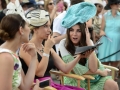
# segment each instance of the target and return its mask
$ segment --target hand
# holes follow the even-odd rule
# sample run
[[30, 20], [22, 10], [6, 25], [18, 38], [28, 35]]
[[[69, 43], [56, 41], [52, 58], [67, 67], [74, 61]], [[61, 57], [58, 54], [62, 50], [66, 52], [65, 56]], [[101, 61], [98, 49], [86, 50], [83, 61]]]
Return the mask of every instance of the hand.
[[102, 76], [107, 76], [109, 74], [110, 70], [108, 69], [106, 69], [100, 72], [101, 77]]
[[85, 30], [86, 36], [86, 44], [89, 46], [93, 45], [92, 44], [90, 37], [90, 35], [87, 25]]
[[102, 30], [100, 30], [100, 36], [104, 36], [105, 34], [106, 33]]
[[31, 54], [31, 57], [37, 57], [36, 49], [34, 44], [32, 43], [24, 43], [23, 45], [22, 43], [21, 49], [22, 47], [23, 51], [27, 52], [30, 56]]
[[90, 55], [94, 50], [93, 48], [92, 50], [86, 51], [86, 52], [81, 54], [81, 58], [88, 58]]
[[48, 39], [45, 41], [45, 48], [50, 49], [52, 48], [55, 43], [54, 38], [49, 35]]
[[41, 90], [43, 89], [39, 87], [39, 80], [36, 80], [36, 84], [33, 88], [32, 90]]

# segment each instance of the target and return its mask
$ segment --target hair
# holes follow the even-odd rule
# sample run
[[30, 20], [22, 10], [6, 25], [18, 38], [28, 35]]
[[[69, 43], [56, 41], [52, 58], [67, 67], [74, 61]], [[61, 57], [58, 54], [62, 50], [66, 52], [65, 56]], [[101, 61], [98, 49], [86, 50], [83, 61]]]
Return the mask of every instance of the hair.
[[71, 0], [71, 5], [77, 4], [81, 2], [84, 2], [84, 0]]
[[44, 8], [47, 12], [48, 10], [48, 5], [50, 0], [44, 0]]
[[63, 4], [65, 8], [66, 11], [68, 7], [68, 6], [67, 2], [63, 2]]
[[10, 14], [6, 16], [2, 19], [0, 27], [0, 38], [3, 40], [9, 40], [14, 39], [14, 38], [16, 34], [19, 30], [19, 29], [21, 25], [24, 29], [26, 23], [24, 19], [18, 14]]
[[2, 9], [6, 9], [7, 4], [6, 1], [7, 0], [1, 0], [1, 3]]
[[[65, 44], [65, 48], [68, 50], [71, 55], [74, 55], [75, 53], [75, 47], [73, 43], [70, 38], [70, 30], [72, 27], [68, 29], [67, 30], [67, 36]], [[86, 46], [87, 45], [86, 42], [86, 35], [85, 31], [86, 25], [85, 23], [78, 23], [75, 25], [79, 25], [81, 32], [81, 38], [79, 42], [79, 46], [81, 47], [82, 46]], [[85, 65], [86, 61], [85, 57], [83, 60], [82, 58], [79, 62], [80, 64]]]

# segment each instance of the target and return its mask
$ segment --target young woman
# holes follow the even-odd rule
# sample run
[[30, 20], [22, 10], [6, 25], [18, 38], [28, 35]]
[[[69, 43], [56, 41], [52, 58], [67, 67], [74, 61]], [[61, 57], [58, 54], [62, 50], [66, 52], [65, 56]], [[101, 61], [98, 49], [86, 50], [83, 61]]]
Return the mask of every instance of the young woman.
[[[93, 52], [88, 58], [84, 58], [80, 59], [80, 60], [77, 65], [73, 68], [73, 72], [78, 75], [89, 74], [93, 75], [96, 79], [92, 82], [91, 80], [91, 90], [118, 90], [118, 87], [116, 82], [112, 80], [110, 76], [106, 76], [108, 75], [108, 72], [97, 58], [95, 54], [95, 52]], [[85, 31], [86, 26], [84, 25], [86, 24], [77, 23], [77, 24], [71, 27], [67, 30], [67, 39], [63, 39], [60, 43], [60, 50], [62, 58], [65, 61], [63, 62], [69, 63], [69, 62], [74, 60], [75, 49], [76, 47], [87, 46], [92, 46], [93, 44], [94, 43], [90, 40], [89, 33], [88, 31]], [[74, 79], [69, 78], [65, 77], [64, 79], [64, 83], [68, 85], [78, 86], [77, 85], [77, 81]], [[87, 90], [87, 83], [85, 81], [81, 81], [81, 84], [80, 84], [82, 88], [86, 88]]]
[[[65, 39], [60, 42], [60, 50], [62, 58], [64, 61], [64, 62], [68, 63], [74, 60], [75, 50], [77, 47], [88, 46], [93, 46], [93, 43], [91, 39], [90, 38], [90, 34], [87, 28], [88, 28], [85, 23], [85, 21], [89, 20], [91, 18], [96, 14], [95, 9], [96, 11], [96, 7], [94, 5], [84, 2], [80, 4], [79, 4], [68, 9], [68, 10], [62, 22], [62, 26], [68, 28], [67, 31], [67, 37], [65, 41]], [[119, 90], [118, 87], [117, 83], [109, 76], [107, 76], [108, 74], [108, 69], [107, 71], [101, 63], [96, 56], [95, 52], [92, 52], [89, 57], [80, 59], [78, 63], [76, 64], [71, 73], [74, 73], [78, 75], [89, 74], [93, 75], [94, 78], [95, 76], [95, 80], [91, 80], [91, 90]], [[74, 79], [69, 78], [65, 77], [64, 79], [64, 83], [68, 85], [77, 86], [77, 81]], [[87, 85], [87, 81], [81, 81], [81, 83], [80, 84], [82, 88], [88, 89]], [[81, 17], [81, 12], [84, 12], [83, 11], [85, 12], [84, 15], [82, 15]], [[78, 9], [78, 7], [82, 7], [81, 8]], [[90, 13], [89, 15], [86, 13]], [[82, 4], [83, 5], [83, 9], [82, 6]], [[73, 10], [74, 8], [74, 12]], [[91, 11], [92, 10], [94, 11]], [[82, 8], [82, 10], [81, 9]]]
[[[101, 41], [102, 43], [103, 41], [103, 45], [100, 46], [98, 50], [98, 58], [101, 59], [101, 62], [107, 65], [111, 65], [112, 66], [117, 67], [120, 60], [120, 56], [119, 58], [120, 52], [118, 52], [120, 49], [119, 44], [120, 46], [120, 33], [118, 33], [120, 30], [120, 24], [119, 26], [120, 21], [119, 20], [120, 16], [120, 12], [118, 10], [120, 2], [120, 0], [116, 0], [112, 1], [113, 0], [108, 0], [108, 2], [106, 6], [105, 5], [105, 9], [109, 10], [105, 13], [105, 14], [102, 19], [102, 22], [100, 32], [100, 36], [104, 36], [105, 35], [109, 38], [111, 39], [111, 41], [105, 37], [102, 38]], [[106, 57], [108, 58], [105, 58]]]
[[[26, 15], [31, 21], [30, 26], [33, 34], [32, 39], [28, 42], [35, 44], [38, 58], [38, 61], [36, 70], [36, 74], [35, 79], [44, 80], [44, 79], [48, 79], [49, 78], [50, 80], [50, 75], [49, 71], [53, 68], [56, 67], [60, 70], [65, 73], [69, 73], [76, 64], [81, 59], [79, 58], [86, 57], [93, 51], [89, 51], [84, 54], [86, 55], [83, 55], [79, 54], [74, 60], [66, 64], [63, 61], [56, 53], [52, 48], [52, 47], [54, 44], [54, 39], [51, 37], [50, 36], [51, 31], [50, 26], [50, 21], [48, 12], [44, 11], [46, 10], [41, 10], [37, 9], [35, 10], [34, 10], [30, 12]], [[31, 56], [24, 52], [24, 51], [21, 47], [19, 54], [22, 59], [21, 60], [24, 66], [23, 67], [24, 71], [26, 72], [29, 65], [30, 65], [31, 59], [30, 61]], [[51, 81], [51, 85], [57, 89], [57, 90], [61, 90], [63, 87], [59, 85], [58, 85]], [[45, 42], [45, 44], [43, 47], [42, 42], [44, 39], [48, 39], [46, 40], [50, 42]], [[71, 90], [70, 88], [66, 87], [64, 88], [67, 90]], [[39, 16], [39, 17], [34, 16], [33, 14], [35, 13], [38, 16]], [[83, 90], [79, 88], [79, 89], [74, 87], [74, 88], [80, 90], [78, 89]], [[38, 18], [40, 17], [41, 17], [42, 18]]]
[[[34, 80], [35, 70], [37, 66], [36, 67], [37, 60], [37, 56], [35, 46], [33, 43], [28, 43], [29, 39], [29, 36], [30, 30], [27, 23], [25, 21], [19, 14], [12, 14], [5, 16], [1, 22], [0, 31], [0, 38], [6, 41], [0, 46], [0, 90], [16, 90], [18, 87], [21, 90], [30, 90], [30, 89], [32, 85]], [[16, 51], [18, 50], [20, 46], [25, 52], [31, 56], [30, 60], [31, 60], [28, 71], [26, 75], [23, 74], [21, 63], [17, 55], [16, 56]], [[39, 88], [35, 86], [35, 87], [33, 90], [39, 90], [35, 88]]]

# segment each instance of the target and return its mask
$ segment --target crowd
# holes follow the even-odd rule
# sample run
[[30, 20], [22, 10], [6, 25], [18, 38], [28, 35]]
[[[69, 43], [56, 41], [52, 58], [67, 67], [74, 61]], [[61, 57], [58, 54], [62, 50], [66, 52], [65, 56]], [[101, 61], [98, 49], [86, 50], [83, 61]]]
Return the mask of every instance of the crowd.
[[[80, 88], [77, 87], [77, 81], [72, 78], [64, 77], [64, 85], [56, 84], [52, 79], [49, 72], [52, 69], [60, 70], [64, 73], [70, 73], [78, 75], [82, 75], [87, 74], [92, 76], [96, 79], [90, 81], [90, 90], [119, 90], [117, 82], [109, 75], [110, 71], [104, 68], [103, 64], [112, 66], [117, 67], [119, 66], [120, 56], [120, 32], [119, 34], [120, 28], [120, 14], [119, 10], [120, 6], [120, 0], [35, 0], [0, 0], [0, 90], [18, 90], [16, 89], [25, 90], [42, 90], [46, 83], [39, 85], [40, 82], [44, 82], [45, 80], [49, 80], [49, 86], [57, 90], [88, 90], [87, 84], [86, 80], [80, 82]], [[76, 48], [80, 47], [89, 46], [93, 46], [100, 42], [102, 43], [99, 47], [95, 49], [91, 49], [79, 54], [75, 55]], [[117, 75], [115, 75], [115, 79], [117, 79]]]

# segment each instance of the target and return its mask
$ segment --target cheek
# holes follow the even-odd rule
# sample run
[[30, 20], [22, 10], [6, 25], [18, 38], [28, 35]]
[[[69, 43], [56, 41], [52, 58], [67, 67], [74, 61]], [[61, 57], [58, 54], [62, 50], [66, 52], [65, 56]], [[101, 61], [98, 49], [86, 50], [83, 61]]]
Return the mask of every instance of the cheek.
[[79, 33], [78, 36], [79, 39], [81, 39], [81, 33]]

